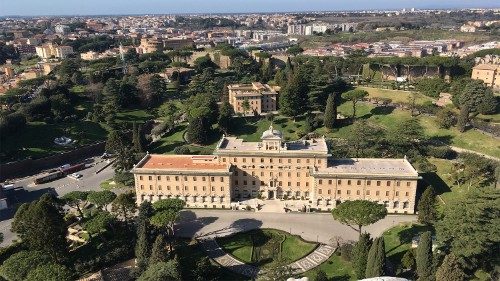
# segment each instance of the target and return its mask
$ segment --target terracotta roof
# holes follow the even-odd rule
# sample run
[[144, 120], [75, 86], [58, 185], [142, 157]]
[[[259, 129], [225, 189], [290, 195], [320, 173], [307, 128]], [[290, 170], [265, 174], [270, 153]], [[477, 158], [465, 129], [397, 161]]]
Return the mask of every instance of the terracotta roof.
[[210, 155], [197, 155], [193, 156], [189, 155], [149, 155], [149, 157], [142, 163], [135, 168], [150, 169], [160, 169], [193, 170], [229, 170], [229, 166], [225, 164], [220, 164], [218, 161], [216, 156]]

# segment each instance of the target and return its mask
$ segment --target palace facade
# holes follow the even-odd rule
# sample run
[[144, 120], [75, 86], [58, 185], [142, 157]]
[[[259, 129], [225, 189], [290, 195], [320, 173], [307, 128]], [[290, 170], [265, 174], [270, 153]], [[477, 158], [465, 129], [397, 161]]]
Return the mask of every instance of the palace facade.
[[[279, 86], [272, 86], [258, 82], [254, 82], [250, 84], [236, 84], [228, 85], [229, 98], [229, 102], [233, 107], [235, 113], [245, 114], [258, 114], [275, 111], [277, 110]], [[248, 101], [248, 108], [245, 108], [244, 103]]]
[[406, 159], [333, 159], [330, 154], [324, 138], [285, 142], [281, 132], [270, 127], [261, 137], [261, 142], [246, 142], [239, 138], [223, 136], [212, 155], [146, 155], [133, 169], [138, 205], [144, 200], [155, 200], [176, 197], [186, 201], [187, 207], [200, 208], [230, 208], [231, 203], [251, 198], [290, 200], [304, 200], [311, 209], [330, 210], [344, 201], [360, 199], [374, 201], [384, 205], [390, 213], [414, 213], [417, 184], [419, 177], [418, 173]]

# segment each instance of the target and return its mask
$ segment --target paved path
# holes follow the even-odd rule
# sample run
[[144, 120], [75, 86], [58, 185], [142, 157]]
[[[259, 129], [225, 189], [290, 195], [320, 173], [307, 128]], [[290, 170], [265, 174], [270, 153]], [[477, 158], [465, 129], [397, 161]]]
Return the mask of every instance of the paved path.
[[[207, 238], [199, 240], [202, 247], [210, 258], [223, 267], [229, 270], [248, 277], [256, 278], [260, 270], [258, 267], [244, 263], [222, 250], [214, 238]], [[302, 273], [312, 269], [324, 263], [335, 251], [335, 247], [321, 243], [313, 252], [297, 261], [290, 264], [296, 274]]]
[[[179, 222], [176, 226], [176, 234], [181, 237], [194, 238], [212, 238], [222, 236], [226, 236], [238, 232], [246, 231], [259, 228], [272, 228], [282, 230], [296, 235], [300, 235], [304, 240], [319, 242], [326, 244], [332, 244], [332, 240], [355, 240], [358, 236], [357, 231], [350, 227], [335, 221], [329, 213], [266, 213], [243, 211], [201, 209], [197, 210], [186, 210], [181, 213], [181, 217]], [[380, 236], [385, 230], [402, 222], [412, 222], [416, 221], [416, 216], [412, 215], [388, 215], [386, 218], [372, 225], [366, 227], [362, 230], [369, 232], [374, 237]]]
[[489, 155], [479, 152], [472, 150], [461, 148], [454, 146], [450, 146], [450, 148], [454, 151], [458, 153], [472, 153], [483, 157], [491, 160], [498, 161], [500, 162], [500, 158], [499, 158]]

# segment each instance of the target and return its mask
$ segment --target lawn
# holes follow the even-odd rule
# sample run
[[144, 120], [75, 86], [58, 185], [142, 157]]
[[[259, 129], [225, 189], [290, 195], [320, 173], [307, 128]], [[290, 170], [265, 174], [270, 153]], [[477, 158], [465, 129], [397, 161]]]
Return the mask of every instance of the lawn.
[[416, 99], [416, 104], [422, 104], [429, 101], [435, 101], [430, 97], [426, 96], [417, 92], [404, 91], [400, 90], [394, 90], [384, 89], [369, 87], [358, 87], [358, 89], [364, 90], [368, 92], [370, 98], [390, 98], [393, 103], [408, 103], [412, 94]]
[[289, 263], [299, 259], [311, 252], [316, 247], [316, 243], [307, 242], [298, 237], [282, 231], [271, 229], [257, 229], [252, 231], [238, 233], [227, 237], [218, 238], [218, 243], [226, 252], [231, 254], [243, 262], [260, 266], [268, 266], [281, 255], [282, 258]]
[[122, 122], [144, 122], [151, 119], [154, 115], [145, 110], [140, 109], [136, 109], [134, 110], [123, 110], [117, 113], [117, 121]]
[[183, 136], [187, 128], [187, 122], [178, 126], [171, 132], [162, 137], [162, 138], [150, 146], [150, 152], [160, 154], [175, 154], [174, 151], [175, 148], [181, 146], [187, 147], [190, 151], [190, 154], [212, 154], [221, 136], [215, 128], [209, 138], [209, 143], [206, 145], [201, 145], [187, 144], [184, 140]]
[[338, 254], [333, 254], [329, 259], [319, 266], [303, 274], [311, 280], [314, 280], [316, 273], [320, 270], [324, 271], [330, 280], [336, 280], [340, 281], [349, 280], [356, 280], [354, 270], [350, 262], [343, 260]]
[[383, 234], [387, 258], [395, 264], [401, 263], [401, 259], [405, 252], [411, 248], [412, 241], [413, 237], [417, 236], [421, 233], [428, 231], [433, 231], [432, 227], [422, 225], [418, 224], [400, 224], [385, 231]]
[[121, 188], [128, 187], [125, 185], [120, 183], [116, 183], [113, 178], [106, 180], [100, 183], [100, 187], [103, 189], [108, 190], [116, 188]]
[[249, 118], [237, 118], [234, 123], [234, 128], [232, 133], [245, 141], [254, 142], [260, 141], [263, 132], [269, 129], [272, 123], [274, 129], [282, 131], [283, 135], [286, 140], [295, 140], [299, 138], [298, 132], [302, 131], [305, 122], [303, 117], [294, 121], [290, 118], [285, 117], [281, 116], [276, 116], [272, 122], [264, 118], [258, 118], [253, 117]]
[[[2, 163], [9, 161], [24, 159], [28, 157], [36, 158], [40, 158], [48, 156], [54, 153], [68, 151], [77, 146], [85, 145], [106, 139], [107, 132], [100, 124], [88, 121], [78, 121], [78, 122], [58, 124], [47, 124], [43, 122], [29, 122], [26, 128], [6, 137], [0, 144], [1, 158]], [[53, 143], [54, 138], [64, 136], [77, 140], [76, 145], [67, 147], [59, 146]]]

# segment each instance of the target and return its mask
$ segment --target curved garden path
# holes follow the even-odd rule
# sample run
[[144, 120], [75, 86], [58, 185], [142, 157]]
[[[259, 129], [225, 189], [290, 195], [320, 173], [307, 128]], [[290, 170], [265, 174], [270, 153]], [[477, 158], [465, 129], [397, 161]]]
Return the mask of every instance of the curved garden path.
[[[218, 244], [214, 238], [205, 238], [203, 239], [199, 239], [198, 241], [208, 256], [221, 266], [229, 270], [248, 277], [255, 278], [260, 270], [258, 267], [244, 263], [233, 256], [225, 252]], [[306, 256], [289, 265], [295, 270], [295, 273], [303, 273], [320, 265], [328, 259], [334, 252], [336, 248], [330, 245], [324, 244], [320, 244], [315, 250]]]

